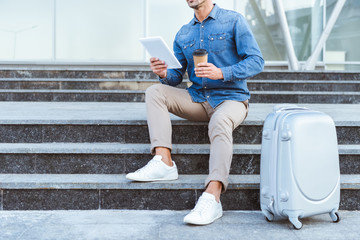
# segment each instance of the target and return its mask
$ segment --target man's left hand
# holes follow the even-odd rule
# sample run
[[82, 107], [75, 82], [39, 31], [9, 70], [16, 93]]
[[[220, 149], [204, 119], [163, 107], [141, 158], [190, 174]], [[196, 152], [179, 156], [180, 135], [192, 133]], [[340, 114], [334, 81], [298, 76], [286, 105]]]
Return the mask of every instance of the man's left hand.
[[220, 80], [224, 78], [221, 69], [216, 67], [216, 66], [211, 63], [199, 63], [197, 67], [196, 65], [195, 72], [196, 76], [203, 78], [201, 77], [208, 78], [214, 80]]

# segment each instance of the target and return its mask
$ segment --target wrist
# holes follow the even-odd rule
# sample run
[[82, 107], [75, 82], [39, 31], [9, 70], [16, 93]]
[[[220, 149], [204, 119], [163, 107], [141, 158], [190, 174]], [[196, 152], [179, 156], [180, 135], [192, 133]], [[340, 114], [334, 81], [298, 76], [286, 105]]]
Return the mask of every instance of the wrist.
[[222, 70], [219, 68], [218, 67], [219, 72], [218, 70], [218, 76], [219, 78], [217, 79], [222, 80], [224, 79], [224, 76]]
[[167, 76], [167, 72], [166, 72], [162, 74], [158, 74], [159, 77], [162, 78], [166, 78]]

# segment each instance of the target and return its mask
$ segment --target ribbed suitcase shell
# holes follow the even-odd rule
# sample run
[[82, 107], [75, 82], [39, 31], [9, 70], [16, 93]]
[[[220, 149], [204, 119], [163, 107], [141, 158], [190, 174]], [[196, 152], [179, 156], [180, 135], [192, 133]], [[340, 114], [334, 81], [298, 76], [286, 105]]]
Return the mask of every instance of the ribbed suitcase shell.
[[299, 219], [319, 214], [330, 213], [332, 220], [337, 223], [340, 219], [338, 213], [340, 198], [340, 175], [337, 137], [334, 123], [331, 117], [321, 112], [311, 110], [293, 105], [277, 105], [272, 113], [268, 115], [264, 123], [262, 141], [260, 171], [260, 196], [261, 210], [269, 222], [275, 218], [288, 218], [296, 229], [303, 227]]

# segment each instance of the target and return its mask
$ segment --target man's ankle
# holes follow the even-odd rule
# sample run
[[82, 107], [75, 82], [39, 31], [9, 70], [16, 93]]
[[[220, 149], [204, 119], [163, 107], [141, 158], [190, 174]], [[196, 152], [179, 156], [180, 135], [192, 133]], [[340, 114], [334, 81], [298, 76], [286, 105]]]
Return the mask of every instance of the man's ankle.
[[222, 191], [222, 187], [223, 187], [222, 183], [218, 181], [211, 181], [208, 185], [205, 191], [206, 192], [211, 194], [214, 195], [217, 202], [220, 202], [220, 196]]
[[173, 166], [173, 162], [172, 162], [170, 149], [162, 147], [158, 147], [156, 148], [155, 149], [155, 154], [158, 155], [162, 156], [162, 161], [167, 165], [171, 167]]
[[168, 166], [172, 167], [173, 165], [173, 163], [170, 157], [170, 160], [168, 157], [161, 155], [162, 157], [162, 161]]

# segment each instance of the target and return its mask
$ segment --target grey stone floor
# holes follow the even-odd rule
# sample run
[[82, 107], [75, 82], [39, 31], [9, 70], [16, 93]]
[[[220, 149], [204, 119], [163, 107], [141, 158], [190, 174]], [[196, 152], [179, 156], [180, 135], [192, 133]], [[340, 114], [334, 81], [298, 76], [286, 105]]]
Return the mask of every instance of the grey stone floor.
[[0, 239], [38, 239], [42, 240], [49, 239], [102, 239], [190, 239], [194, 240], [201, 239], [295, 239], [342, 239], [351, 240], [360, 239], [359, 225], [360, 221], [360, 211], [340, 211], [341, 221], [338, 223], [332, 223], [328, 214], [311, 217], [303, 220], [304, 225], [301, 230], [294, 230], [289, 222], [284, 220], [269, 223], [265, 221], [260, 211], [226, 211], [221, 219], [212, 224], [205, 226], [192, 226], [183, 224], [182, 219], [188, 211], [148, 211], [126, 210], [112, 210], [104, 211], [0, 211]]
[[[62, 124], [66, 123], [79, 124], [95, 124], [99, 122], [111, 124], [137, 121], [142, 121], [146, 122], [146, 112], [144, 103], [98, 102], [0, 102], [0, 124], [10, 124], [36, 124], [57, 123]], [[324, 112], [330, 115], [334, 120], [337, 126], [360, 126], [360, 104], [298, 104], [298, 106], [306, 107], [310, 109]], [[251, 104], [249, 114], [244, 124], [256, 124], [261, 125], [276, 104]], [[182, 121], [183, 119], [172, 115], [172, 120]]]

